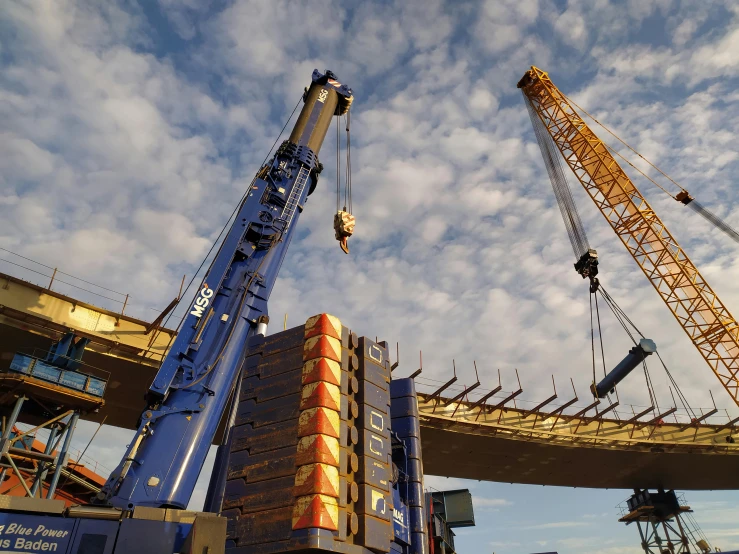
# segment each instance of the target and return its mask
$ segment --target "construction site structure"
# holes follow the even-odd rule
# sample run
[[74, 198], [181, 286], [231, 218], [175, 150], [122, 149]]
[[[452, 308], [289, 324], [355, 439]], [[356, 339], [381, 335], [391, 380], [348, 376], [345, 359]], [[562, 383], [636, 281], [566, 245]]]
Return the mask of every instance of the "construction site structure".
[[[5, 538], [24, 551], [46, 551], [104, 553], [115, 544], [115, 552], [199, 552], [201, 545], [232, 553], [324, 551], [363, 554], [388, 552], [430, 554], [455, 553], [453, 528], [475, 524], [469, 490], [424, 494], [418, 407], [413, 379], [393, 379], [387, 345], [355, 334], [330, 315], [323, 314], [309, 319], [304, 326], [266, 337], [259, 335], [249, 339], [237, 393], [224, 478], [224, 496], [218, 499], [217, 511], [229, 521], [220, 540], [219, 522], [224, 518], [179, 510], [138, 507], [129, 512], [70, 502], [33, 497], [7, 499], [0, 514], [0, 525], [6, 525]], [[143, 543], [142, 535], [156, 530], [158, 540]], [[24, 534], [30, 530], [52, 538], [26, 539]], [[95, 534], [98, 542], [90, 547], [85, 535]], [[30, 434], [17, 434], [21, 442]], [[90, 519], [106, 520], [91, 524]], [[214, 472], [212, 482], [221, 476]]]
[[[76, 337], [73, 332], [66, 332], [45, 352], [15, 353], [6, 372], [0, 372], [0, 405], [12, 407], [9, 415], [3, 417], [2, 437], [0, 441], [0, 485], [10, 470], [30, 498], [45, 494], [45, 498], [53, 499], [62, 474], [69, 480], [72, 476], [68, 469], [69, 450], [77, 422], [81, 414], [94, 411], [104, 404], [103, 398], [108, 378], [104, 371], [84, 366], [81, 360], [88, 339]], [[47, 429], [49, 435], [43, 451], [33, 448], [34, 434], [40, 429]], [[20, 432], [16, 426], [20, 421], [36, 424], [30, 431]], [[25, 472], [33, 475], [30, 485], [26, 481]]]
[[[32, 287], [9, 277], [0, 288], [0, 322], [16, 338], [32, 337], [34, 345], [53, 339], [43, 350], [19, 350], [15, 341], [0, 381], [5, 422], [2, 438], [2, 457], [18, 477], [22, 475], [17, 459], [29, 461], [37, 478], [22, 497], [2, 497], [0, 548], [23, 552], [63, 552], [71, 554], [137, 554], [329, 552], [348, 554], [432, 554], [455, 551], [453, 528], [474, 524], [473, 513], [461, 517], [456, 509], [470, 498], [464, 491], [424, 495], [422, 458], [441, 475], [466, 476], [488, 466], [484, 479], [511, 481], [510, 466], [500, 455], [494, 473], [488, 458], [480, 459], [475, 444], [489, 450], [505, 443], [528, 451], [543, 444], [564, 462], [541, 473], [521, 463], [520, 481], [560, 479], [559, 469], [583, 452], [621, 466], [625, 457], [697, 453], [709, 479], [734, 460], [734, 422], [716, 427], [696, 421], [666, 429], [662, 420], [641, 420], [644, 412], [610, 426], [604, 417], [610, 406], [587, 416], [598, 402], [569, 415], [565, 412], [576, 400], [544, 411], [557, 394], [528, 411], [507, 405], [523, 390], [493, 400], [501, 385], [472, 402], [468, 394], [480, 381], [450, 399], [441, 395], [456, 377], [430, 395], [419, 396], [413, 378], [393, 378], [387, 343], [359, 336], [330, 314], [318, 314], [299, 327], [269, 336], [268, 300], [300, 215], [322, 169], [317, 156], [331, 120], [347, 115], [354, 96], [331, 72], [315, 72], [303, 98], [304, 105], [291, 134], [251, 182], [177, 332], [163, 328], [161, 317], [149, 324], [119, 314], [100, 310], [38, 286]], [[116, 401], [135, 405], [125, 410], [109, 410], [111, 417], [136, 430], [123, 458], [94, 497], [92, 504], [70, 506], [53, 497], [60, 478], [69, 474], [69, 447], [79, 418], [99, 419], [119, 390], [147, 377], [148, 383]], [[219, 444], [203, 513], [185, 510], [211, 443]], [[42, 453], [18, 446], [31, 432], [17, 433], [16, 421], [49, 428], [50, 438]], [[649, 483], [662, 475], [634, 472], [622, 482]], [[106, 362], [100, 371], [82, 361], [83, 351]], [[338, 237], [345, 252], [350, 225]], [[677, 471], [672, 479], [688, 481], [692, 476]], [[451, 447], [472, 456], [448, 456]], [[149, 387], [139, 406], [135, 395]]]
[[[739, 433], [738, 419], [714, 408], [699, 412], [697, 422], [679, 406], [669, 405], [643, 413], [647, 407], [583, 398], [584, 391], [561, 389], [561, 381], [543, 397], [533, 396], [518, 383], [514, 370], [503, 370], [501, 378], [479, 384], [466, 382], [461, 372], [450, 386], [436, 395], [438, 383], [425, 379], [426, 371], [416, 376], [426, 468], [432, 475], [544, 485], [627, 489], [664, 487], [685, 490], [739, 488], [739, 476], [730, 469], [739, 450], [736, 438]], [[99, 308], [40, 286], [0, 273], [0, 306], [15, 306], [13, 313], [0, 309], [0, 369], [7, 370], [19, 344], [44, 352], [71, 327], [76, 335], [90, 338], [83, 360], [110, 372], [103, 405], [99, 410], [80, 414], [80, 419], [135, 430], [145, 391], [154, 379], [157, 360], [175, 332], [168, 329], [147, 333], [147, 323], [115, 312]], [[8, 397], [2, 405], [9, 416], [16, 398]], [[462, 457], [452, 457], [454, 444], [471, 455]], [[223, 420], [212, 442], [219, 445], [225, 425]], [[536, 463], [537, 451], [550, 462], [545, 465]], [[153, 339], [156, 348], [146, 346]], [[528, 463], [515, 462], [523, 457]], [[121, 319], [115, 327], [116, 315]]]
[[[25, 434], [16, 445], [30, 453], [30, 457], [20, 456], [12, 456], [18, 470], [18, 474], [6, 461], [3, 467], [5, 472], [0, 481], [0, 496], [27, 497], [27, 490], [35, 491], [36, 496], [47, 498], [51, 480], [56, 465], [51, 464], [46, 473], [46, 478], [41, 480], [39, 472], [40, 463], [32, 456], [46, 453], [57, 457], [60, 453], [49, 447], [47, 440], [38, 440], [42, 438], [37, 433]], [[67, 507], [87, 503], [91, 495], [97, 494], [107, 478], [98, 472], [104, 469], [93, 461], [86, 458], [83, 453], [78, 452], [69, 454], [66, 466], [62, 467], [59, 480], [53, 498], [63, 500]], [[12, 440], [24, 433], [17, 427], [11, 430], [9, 438]]]
[[[638, 366], [643, 365], [652, 406], [629, 421], [636, 421], [654, 409], [654, 394], [645, 361], [646, 357], [658, 351], [654, 342], [645, 337], [603, 289], [597, 277], [599, 261], [596, 250], [591, 249], [566, 177], [559, 161], [563, 159], [659, 294], [735, 403], [739, 406], [739, 325], [617, 162], [616, 154], [677, 201], [690, 207], [736, 241], [739, 233], [695, 201], [687, 191], [581, 108], [584, 113], [681, 190], [675, 196], [600, 140], [575, 109], [576, 104], [554, 85], [546, 72], [532, 66], [516, 85], [522, 91], [551, 183], [577, 260], [575, 268], [582, 277], [590, 279], [591, 338], [593, 334], [593, 297], [600, 336], [600, 317], [597, 298], [599, 291], [634, 343], [627, 356], [599, 382], [595, 382], [595, 343], [593, 338], [593, 381], [591, 390], [597, 402], [613, 393], [617, 384]], [[672, 479], [668, 475], [672, 466], [664, 466], [657, 493], [635, 488], [620, 521], [637, 524], [645, 553], [711, 552], [711, 546], [692, 520], [690, 507], [680, 503], [674, 490], [663, 490]], [[699, 424], [717, 413], [715, 409], [692, 415], [690, 423]], [[687, 411], [692, 411], [660, 356], [662, 363]], [[665, 416], [674, 413], [676, 407], [657, 415], [651, 422], [663, 424]], [[728, 444], [734, 443], [733, 430], [724, 438]], [[731, 428], [739, 418], [728, 421], [727, 428]], [[638, 344], [629, 327], [641, 338]], [[689, 460], [682, 460], [686, 468], [692, 468]], [[722, 478], [733, 472], [727, 469]]]
[[654, 491], [636, 489], [631, 497], [621, 507], [621, 517], [619, 521], [629, 525], [635, 523], [639, 532], [642, 548], [646, 554], [707, 554], [721, 551], [713, 548], [692, 517], [693, 510], [672, 490], [661, 489]]

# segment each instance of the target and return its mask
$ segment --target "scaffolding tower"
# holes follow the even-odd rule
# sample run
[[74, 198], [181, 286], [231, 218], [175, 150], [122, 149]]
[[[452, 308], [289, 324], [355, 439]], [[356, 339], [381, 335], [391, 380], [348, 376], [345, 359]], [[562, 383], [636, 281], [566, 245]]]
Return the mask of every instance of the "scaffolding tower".
[[684, 495], [678, 497], [674, 491], [665, 491], [661, 489], [657, 491], [637, 490], [621, 507], [621, 517], [619, 521], [627, 524], [636, 523], [640, 535], [642, 548], [646, 554], [706, 554], [713, 551], [711, 545], [700, 529], [692, 516], [693, 511], [685, 502]]
[[[109, 377], [108, 373], [85, 364], [81, 360], [88, 340], [67, 331], [46, 352], [36, 351], [16, 353], [8, 367], [0, 371], [0, 410], [2, 414], [2, 434], [0, 440], [0, 488], [7, 479], [16, 479], [27, 497], [54, 499], [61, 476], [68, 480], [78, 479], [68, 471], [69, 453], [71, 443], [80, 415], [100, 409], [104, 404], [103, 398]], [[42, 429], [48, 429], [48, 438], [42, 452], [33, 447], [35, 434]], [[20, 422], [32, 425], [31, 429], [22, 432], [17, 426]]]

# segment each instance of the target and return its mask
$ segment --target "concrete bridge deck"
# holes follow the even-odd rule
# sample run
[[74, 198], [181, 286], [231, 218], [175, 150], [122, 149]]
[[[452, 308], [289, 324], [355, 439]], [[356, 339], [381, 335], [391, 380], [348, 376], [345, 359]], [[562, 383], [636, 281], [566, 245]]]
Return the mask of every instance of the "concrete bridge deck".
[[650, 416], [631, 422], [603, 417], [586, 417], [560, 416], [511, 408], [472, 408], [473, 404], [461, 402], [448, 403], [447, 399], [430, 399], [429, 395], [419, 395], [424, 468], [428, 474], [469, 479], [529, 484], [598, 488], [655, 488], [660, 486], [685, 490], [739, 489], [739, 443], [727, 442], [734, 434], [739, 439], [739, 428], [727, 425], [651, 422]]

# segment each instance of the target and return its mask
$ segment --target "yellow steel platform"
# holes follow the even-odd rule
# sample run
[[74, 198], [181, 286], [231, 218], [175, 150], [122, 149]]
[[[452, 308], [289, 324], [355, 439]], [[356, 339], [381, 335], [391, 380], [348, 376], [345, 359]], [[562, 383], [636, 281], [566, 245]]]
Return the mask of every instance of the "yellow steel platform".
[[[107, 417], [106, 424], [132, 429], [145, 406], [144, 396], [175, 333], [168, 329], [155, 329], [147, 332], [147, 322], [109, 311], [10, 276], [0, 272], [0, 371], [7, 370], [16, 351], [45, 350], [65, 333], [72, 330], [79, 336], [91, 339], [83, 359], [87, 365], [97, 367], [111, 375], [105, 395], [105, 405], [96, 412], [89, 412], [82, 418], [100, 422]], [[18, 379], [11, 374], [6, 374], [6, 379]]]

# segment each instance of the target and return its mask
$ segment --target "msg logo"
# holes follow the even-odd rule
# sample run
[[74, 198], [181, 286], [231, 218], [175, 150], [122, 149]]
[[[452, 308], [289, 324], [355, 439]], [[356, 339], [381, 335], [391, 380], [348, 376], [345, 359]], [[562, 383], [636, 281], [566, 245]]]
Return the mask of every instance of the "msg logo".
[[214, 292], [212, 289], [208, 288], [208, 284], [204, 284], [203, 287], [196, 298], [190, 314], [194, 315], [198, 318], [202, 316], [206, 308], [209, 304]]

